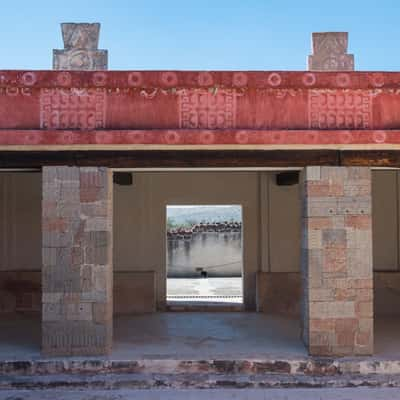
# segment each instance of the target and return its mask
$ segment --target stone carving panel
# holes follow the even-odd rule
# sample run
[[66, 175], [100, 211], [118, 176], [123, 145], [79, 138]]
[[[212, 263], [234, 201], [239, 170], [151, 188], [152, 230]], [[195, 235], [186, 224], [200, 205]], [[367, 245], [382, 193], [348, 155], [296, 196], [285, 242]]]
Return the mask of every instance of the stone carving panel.
[[201, 129], [222, 129], [235, 128], [236, 124], [236, 94], [235, 90], [229, 89], [219, 90], [215, 92], [204, 89], [190, 89], [182, 91], [179, 95], [179, 106], [180, 128]]
[[372, 125], [372, 95], [370, 91], [366, 91], [356, 90], [352, 91], [344, 90], [309, 90], [309, 125], [310, 129], [371, 129]]
[[79, 50], [54, 50], [53, 53], [54, 56], [53, 61], [53, 69], [58, 70], [107, 70], [107, 52], [104, 50], [91, 50], [87, 51]]
[[99, 38], [100, 24], [96, 23], [92, 24], [84, 23], [74, 24], [76, 23], [63, 23], [61, 25], [64, 44], [64, 49], [60, 50], [53, 50], [53, 69], [60, 70], [107, 70], [107, 50], [98, 50], [98, 42]]
[[82, 129], [89, 130], [101, 128], [105, 128], [105, 117], [106, 95], [105, 90], [100, 88], [96, 89], [64, 89], [56, 88], [54, 89], [42, 89], [40, 96], [40, 121], [42, 129]]
[[77, 48], [91, 50], [96, 50], [98, 46], [100, 27], [100, 23], [62, 23], [61, 26], [64, 45], [64, 49], [75, 49]]
[[309, 70], [324, 71], [349, 71], [354, 70], [354, 56], [351, 54], [347, 54], [348, 42], [348, 32], [318, 32], [312, 34], [312, 42], [313, 54], [309, 56], [308, 64]]

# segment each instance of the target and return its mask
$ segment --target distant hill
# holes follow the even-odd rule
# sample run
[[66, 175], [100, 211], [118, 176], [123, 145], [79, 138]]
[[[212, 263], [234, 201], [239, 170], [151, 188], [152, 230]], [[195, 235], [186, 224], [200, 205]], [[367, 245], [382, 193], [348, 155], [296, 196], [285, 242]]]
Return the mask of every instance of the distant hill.
[[241, 206], [195, 206], [191, 207], [167, 207], [167, 211], [168, 223], [172, 225], [190, 225], [205, 222], [218, 222], [229, 221], [240, 222], [242, 221]]

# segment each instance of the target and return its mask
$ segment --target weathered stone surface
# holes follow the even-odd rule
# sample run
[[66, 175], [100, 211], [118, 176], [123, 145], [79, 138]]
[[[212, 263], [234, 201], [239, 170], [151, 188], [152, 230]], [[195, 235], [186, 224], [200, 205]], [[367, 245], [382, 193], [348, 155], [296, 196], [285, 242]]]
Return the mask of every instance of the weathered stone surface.
[[[59, 355], [96, 355], [105, 354], [110, 351], [112, 342], [112, 172], [104, 168], [46, 167], [43, 171], [43, 204], [48, 204], [55, 190], [58, 194], [56, 209], [43, 207], [43, 251], [42, 255], [43, 261], [42, 279], [43, 293], [43, 307], [42, 345], [44, 354]], [[102, 197], [93, 201], [81, 202], [81, 192], [100, 185], [102, 189]], [[99, 199], [103, 204], [101, 217], [96, 217]], [[71, 209], [74, 212], [64, 212]]]
[[61, 23], [64, 46], [64, 50], [53, 50], [53, 69], [60, 70], [107, 70], [108, 56], [106, 50], [98, 50], [98, 44], [100, 28], [100, 23], [89, 24], [87, 23]]
[[64, 45], [64, 49], [74, 49], [76, 48], [90, 50], [96, 50], [98, 46], [100, 27], [100, 23], [62, 23], [61, 26]]
[[[233, 375], [239, 374], [248, 375], [276, 373], [280, 374], [328, 377], [339, 377], [350, 373], [356, 379], [363, 378], [367, 375], [377, 378], [379, 375], [389, 383], [391, 377], [400, 376], [400, 364], [397, 358], [333, 358], [297, 357], [282, 358], [272, 357], [264, 357], [245, 359], [232, 359], [228, 360], [214, 359], [199, 360], [195, 359], [183, 359], [178, 358], [158, 359], [122, 360], [110, 358], [92, 359], [83, 358], [65, 359], [48, 359], [20, 360], [16, 361], [6, 360], [0, 360], [0, 373], [4, 376], [14, 377], [19, 376], [45, 375], [54, 377], [59, 374], [82, 376], [90, 374], [98, 374], [103, 376], [117, 374], [133, 374], [137, 373], [154, 374], [193, 374], [197, 376], [218, 373]], [[351, 322], [343, 322], [345, 328], [355, 329], [355, 324]], [[335, 326], [335, 323], [328, 322], [327, 326]], [[339, 321], [338, 328], [343, 323]]]
[[308, 63], [308, 69], [312, 71], [350, 71], [354, 70], [354, 56], [351, 54], [347, 54], [348, 42], [348, 32], [318, 32], [312, 34], [312, 44], [313, 54], [309, 56]]
[[[303, 337], [312, 355], [358, 355], [373, 354], [373, 289], [372, 260], [371, 193], [370, 169], [366, 167], [306, 167], [302, 175], [302, 197], [303, 201], [302, 230], [302, 257], [301, 264], [303, 288]], [[356, 186], [358, 190], [351, 190]]]
[[[307, 360], [301, 359], [279, 360], [209, 360], [205, 361], [153, 360], [128, 361], [105, 360], [75, 360], [69, 361], [65, 360], [47, 361], [18, 361], [1, 363], [0, 368], [3, 373], [1, 399], [14, 400], [20, 399], [39, 400], [59, 398], [67, 400], [90, 399], [102, 400], [155, 399], [165, 398], [172, 399], [247, 399], [258, 400], [273, 399], [334, 399], [338, 400], [351, 399], [398, 399], [398, 392], [400, 385], [400, 376], [388, 371], [398, 371], [398, 361], [376, 360], [368, 362], [333, 360]], [[231, 388], [228, 394], [225, 388]]]

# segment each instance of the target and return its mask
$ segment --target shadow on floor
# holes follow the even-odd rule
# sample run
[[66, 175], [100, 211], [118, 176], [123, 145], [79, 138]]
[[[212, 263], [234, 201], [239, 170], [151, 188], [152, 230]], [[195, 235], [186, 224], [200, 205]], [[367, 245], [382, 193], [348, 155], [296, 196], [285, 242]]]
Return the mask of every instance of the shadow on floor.
[[[169, 312], [118, 317], [114, 321], [114, 348], [110, 359], [129, 360], [148, 358], [157, 359], [217, 359], [264, 358], [278, 356], [282, 358], [296, 358], [308, 356], [300, 337], [300, 323], [298, 319], [247, 312], [231, 312], [227, 313], [211, 312]], [[40, 358], [41, 327], [39, 317], [14, 315], [0, 318], [0, 360], [19, 360]], [[375, 323], [375, 356], [396, 359], [400, 359], [400, 318], [379, 318]]]

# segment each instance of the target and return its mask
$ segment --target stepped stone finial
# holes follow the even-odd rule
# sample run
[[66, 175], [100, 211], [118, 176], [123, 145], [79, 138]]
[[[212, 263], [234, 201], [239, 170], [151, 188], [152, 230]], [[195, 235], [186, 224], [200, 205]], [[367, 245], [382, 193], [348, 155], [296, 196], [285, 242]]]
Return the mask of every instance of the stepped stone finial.
[[100, 23], [62, 23], [61, 27], [64, 45], [64, 49], [53, 49], [53, 69], [60, 70], [107, 70], [108, 58], [107, 50], [99, 50], [98, 47], [100, 28]]
[[312, 46], [313, 54], [308, 57], [308, 69], [311, 71], [350, 71], [354, 70], [354, 54], [347, 54], [348, 44], [348, 32], [314, 32], [312, 35]]

